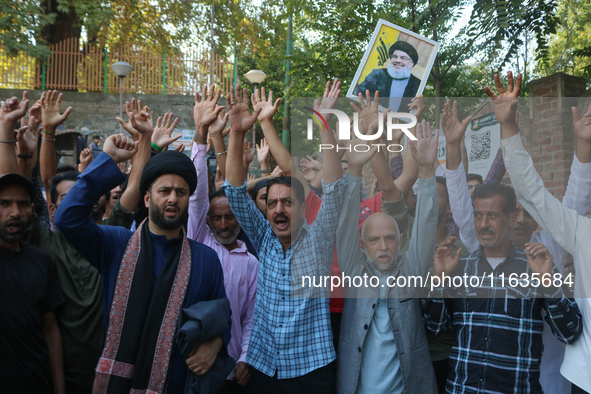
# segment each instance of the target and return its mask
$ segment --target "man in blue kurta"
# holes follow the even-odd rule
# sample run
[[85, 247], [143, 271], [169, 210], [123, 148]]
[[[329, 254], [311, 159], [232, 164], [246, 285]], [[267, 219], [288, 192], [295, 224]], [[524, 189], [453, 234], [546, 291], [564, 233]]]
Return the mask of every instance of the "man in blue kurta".
[[60, 205], [55, 218], [56, 226], [81, 255], [98, 268], [103, 277], [103, 310], [105, 334], [105, 346], [98, 364], [93, 393], [118, 393], [134, 391], [161, 393], [181, 393], [189, 370], [201, 376], [209, 370], [224, 341], [219, 337], [201, 345], [185, 361], [173, 343], [181, 310], [196, 303], [225, 297], [222, 270], [216, 253], [208, 247], [188, 239], [183, 226], [187, 219], [189, 197], [195, 189], [197, 181], [195, 169], [190, 159], [179, 152], [167, 151], [153, 157], [145, 166], [140, 183], [140, 191], [144, 196], [144, 202], [149, 211], [149, 216], [134, 233], [122, 227], [99, 226], [92, 222], [90, 215], [94, 204], [104, 192], [121, 183], [124, 177], [116, 164], [131, 158], [137, 150], [137, 144], [122, 135], [108, 137], [101, 154], [78, 179]]

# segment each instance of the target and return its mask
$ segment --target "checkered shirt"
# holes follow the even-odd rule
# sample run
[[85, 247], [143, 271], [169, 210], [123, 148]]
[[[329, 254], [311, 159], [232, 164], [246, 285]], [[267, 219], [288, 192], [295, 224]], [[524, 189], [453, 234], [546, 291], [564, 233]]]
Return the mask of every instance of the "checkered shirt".
[[332, 362], [336, 357], [333, 345], [329, 309], [328, 290], [320, 294], [326, 298], [317, 298], [317, 293], [296, 292], [301, 286], [301, 275], [329, 275], [336, 239], [336, 231], [346, 182], [343, 178], [335, 182], [323, 185], [324, 198], [316, 220], [310, 225], [304, 223], [293, 242], [284, 254], [282, 245], [267, 221], [247, 194], [246, 183], [240, 187], [235, 187], [226, 182], [223, 186], [234, 214], [258, 252], [260, 262], [253, 325], [246, 361], [259, 371], [269, 376], [277, 375], [280, 380], [302, 376]]
[[[531, 276], [525, 253], [512, 247], [505, 260], [493, 270], [483, 253], [482, 248], [461, 260], [453, 275], [484, 278], [484, 285], [477, 287], [448, 288], [433, 290], [431, 297], [451, 297], [446, 299], [429, 299], [425, 314], [427, 329], [436, 334], [446, 328], [451, 319], [455, 332], [455, 340], [450, 356], [450, 371], [446, 385], [446, 393], [522, 393], [543, 392], [539, 382], [543, 324], [541, 310], [547, 310], [546, 320], [557, 338], [562, 342], [571, 343], [578, 338], [582, 330], [582, 318], [576, 302], [565, 297], [561, 288], [551, 287], [543, 290], [508, 286], [507, 279], [511, 273], [526, 273]], [[505, 288], [501, 287], [501, 273], [505, 273]], [[492, 287], [489, 275], [494, 272]]]
[[499, 148], [488, 173], [483, 183], [501, 183], [504, 176], [506, 172], [506, 170], [502, 153], [502, 148]]

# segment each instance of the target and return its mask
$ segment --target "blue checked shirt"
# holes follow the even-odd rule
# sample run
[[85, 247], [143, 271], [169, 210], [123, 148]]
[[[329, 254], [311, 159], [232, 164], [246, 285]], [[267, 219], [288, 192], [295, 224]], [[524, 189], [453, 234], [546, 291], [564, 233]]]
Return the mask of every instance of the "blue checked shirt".
[[[246, 181], [242, 187], [235, 187], [226, 182], [223, 186], [234, 214], [258, 252], [260, 262], [252, 332], [246, 359], [247, 363], [266, 375], [286, 379], [299, 377], [328, 364], [336, 358], [332, 337], [329, 309], [328, 288], [319, 293], [302, 290], [302, 275], [329, 275], [336, 239], [336, 231], [346, 182], [343, 178], [335, 182], [323, 185], [324, 198], [316, 220], [309, 226], [305, 222], [284, 256], [282, 245], [267, 221], [247, 194]], [[320, 296], [325, 298], [310, 298]]]
[[[543, 324], [541, 310], [547, 310], [546, 320], [557, 338], [564, 343], [573, 343], [582, 332], [582, 317], [576, 302], [565, 297], [561, 288], [551, 287], [547, 288], [513, 287], [508, 286], [508, 278], [511, 273], [531, 275], [525, 252], [511, 247], [504, 261], [493, 270], [483, 253], [482, 248], [462, 259], [451, 275], [474, 277], [483, 280], [482, 285], [437, 289], [430, 293], [432, 297], [451, 297], [446, 299], [429, 299], [425, 314], [427, 329], [435, 334], [446, 329], [451, 319], [456, 334], [450, 357], [450, 371], [446, 385], [446, 393], [542, 393], [542, 388], [539, 382]], [[504, 288], [499, 275], [505, 273]], [[489, 274], [494, 273], [492, 287]]]

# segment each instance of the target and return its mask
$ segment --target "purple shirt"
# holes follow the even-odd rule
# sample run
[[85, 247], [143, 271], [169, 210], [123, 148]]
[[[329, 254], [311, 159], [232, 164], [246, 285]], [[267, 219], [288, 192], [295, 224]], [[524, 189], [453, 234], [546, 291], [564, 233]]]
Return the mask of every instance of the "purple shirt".
[[[193, 239], [210, 247], [217, 253], [223, 269], [224, 279], [224, 284], [226, 295], [229, 300], [232, 313], [231, 320], [231, 338], [228, 348], [228, 353], [238, 362], [245, 362], [247, 350], [252, 329], [252, 322], [254, 310], [258, 271], [258, 260], [248, 252], [244, 242], [237, 240], [239, 247], [230, 251], [217, 241], [206, 222], [206, 218], [209, 210], [206, 153], [207, 146], [193, 143], [191, 157], [196, 169], [198, 178], [197, 187], [190, 199], [189, 207], [188, 238]], [[229, 377], [233, 378], [233, 371]]]

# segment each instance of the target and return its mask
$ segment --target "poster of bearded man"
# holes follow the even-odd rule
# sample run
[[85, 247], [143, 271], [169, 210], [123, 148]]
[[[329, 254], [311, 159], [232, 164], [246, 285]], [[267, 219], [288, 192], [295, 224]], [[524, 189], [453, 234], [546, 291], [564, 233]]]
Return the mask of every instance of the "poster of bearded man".
[[394, 112], [407, 112], [410, 101], [413, 97], [422, 94], [439, 48], [439, 43], [388, 22], [380, 19], [377, 24], [348, 92], [346, 97], [357, 98], [359, 93], [365, 94], [368, 89], [372, 97], [379, 91], [380, 105], [384, 108], [389, 108]]

